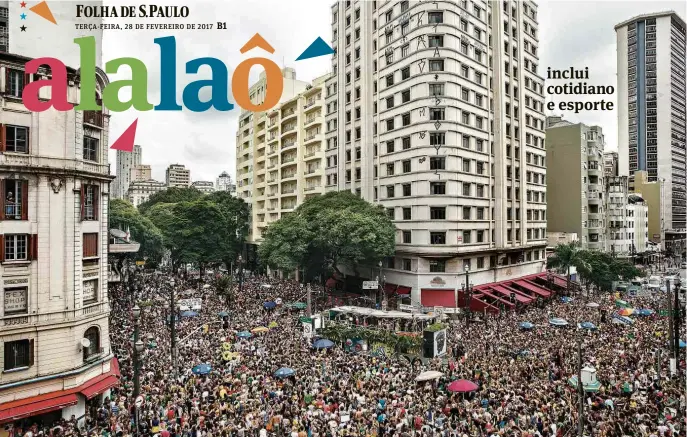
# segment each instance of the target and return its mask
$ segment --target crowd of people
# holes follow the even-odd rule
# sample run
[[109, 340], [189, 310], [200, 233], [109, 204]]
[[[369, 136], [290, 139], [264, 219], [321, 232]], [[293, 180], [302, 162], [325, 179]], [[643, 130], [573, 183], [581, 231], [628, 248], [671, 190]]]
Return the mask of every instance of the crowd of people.
[[[176, 279], [177, 298], [202, 298], [201, 308], [194, 317], [179, 317], [175, 325], [178, 351], [174, 360], [171, 348], [168, 276], [139, 274], [132, 284], [112, 287], [111, 344], [121, 366], [121, 385], [113, 389], [96, 413], [88, 413], [83, 430], [92, 435], [177, 437], [284, 436], [299, 437], [374, 436], [476, 436], [559, 437], [576, 435], [580, 415], [579, 394], [569, 380], [579, 372], [578, 342], [583, 366], [595, 367], [599, 390], [585, 393], [583, 418], [584, 436], [617, 436], [676, 437], [685, 435], [685, 362], [681, 358], [677, 375], [670, 374], [667, 318], [661, 315], [656, 298], [638, 298], [629, 302], [637, 307], [655, 309], [653, 316], [632, 317], [633, 325], [613, 323], [611, 315], [617, 310], [613, 296], [597, 296], [598, 309], [587, 306], [591, 297], [553, 298], [545, 303], [477, 321], [464, 317], [448, 321], [448, 355], [425, 361], [418, 369], [396, 356], [346, 352], [339, 344], [325, 350], [312, 350], [312, 340], [304, 337], [299, 314], [286, 303], [305, 301], [304, 289], [297, 282], [264, 277], [246, 277], [239, 292], [235, 283], [230, 294], [219, 295], [212, 286], [204, 287]], [[147, 347], [140, 357], [140, 392], [145, 402], [135, 408], [132, 337], [135, 323], [132, 309], [137, 303], [142, 309], [138, 330]], [[479, 387], [471, 393], [451, 393], [446, 386], [455, 379], [474, 381]], [[418, 373], [430, 370], [441, 371], [441, 377], [417, 383]], [[269, 331], [246, 338], [237, 334], [259, 327], [269, 327]], [[316, 287], [317, 308], [326, 308], [326, 295]], [[274, 372], [283, 367], [294, 370], [293, 376], [277, 377]], [[567, 320], [566, 328], [549, 324], [553, 317]], [[576, 329], [581, 322], [594, 323], [596, 330]], [[211, 366], [199, 374], [192, 369], [201, 363]], [[279, 302], [276, 307], [266, 310], [264, 302]], [[521, 329], [522, 322], [532, 323], [531, 329]], [[220, 313], [229, 313], [224, 321]]]

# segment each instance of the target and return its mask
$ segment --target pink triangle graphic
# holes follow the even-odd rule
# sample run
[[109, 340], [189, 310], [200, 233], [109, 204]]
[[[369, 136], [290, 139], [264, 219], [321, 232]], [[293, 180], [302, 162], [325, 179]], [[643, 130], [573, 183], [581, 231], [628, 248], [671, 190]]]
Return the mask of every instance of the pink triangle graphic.
[[135, 119], [134, 121], [109, 148], [123, 151], [132, 152], [134, 147], [135, 137], [138, 119]]

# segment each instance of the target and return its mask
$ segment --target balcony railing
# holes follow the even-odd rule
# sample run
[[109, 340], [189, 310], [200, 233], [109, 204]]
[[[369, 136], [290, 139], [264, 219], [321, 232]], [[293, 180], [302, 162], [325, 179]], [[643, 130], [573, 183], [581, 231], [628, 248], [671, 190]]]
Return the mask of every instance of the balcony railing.
[[287, 133], [291, 131], [295, 130], [296, 126], [294, 123], [293, 125], [291, 125], [287, 126], [282, 129], [282, 134]]
[[5, 203], [5, 219], [12, 219], [21, 220], [21, 215], [22, 207], [21, 203], [10, 203]]
[[291, 194], [296, 192], [296, 188], [290, 188], [282, 190], [282, 194]]
[[83, 111], [83, 117], [84, 123], [95, 126], [99, 127], [103, 127], [103, 116], [102, 112], [98, 111]]
[[282, 164], [285, 164], [293, 162], [296, 160], [296, 157], [290, 157], [282, 159]]
[[287, 117], [292, 115], [296, 112], [295, 108], [294, 108], [286, 110], [282, 114], [282, 118]]
[[295, 146], [296, 144], [296, 142], [294, 141], [286, 143], [284, 143], [282, 145], [282, 149], [284, 149]]
[[318, 186], [308, 186], [310, 187], [306, 187], [305, 190], [307, 192], [316, 190], [316, 189], [320, 187]]

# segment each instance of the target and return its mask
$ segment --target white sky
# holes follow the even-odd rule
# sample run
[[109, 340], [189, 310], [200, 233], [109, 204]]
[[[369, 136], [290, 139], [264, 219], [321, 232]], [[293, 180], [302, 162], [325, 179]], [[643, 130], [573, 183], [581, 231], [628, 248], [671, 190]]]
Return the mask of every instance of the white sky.
[[[159, 103], [159, 52], [153, 38], [174, 35], [177, 40], [177, 85], [180, 104], [182, 90], [196, 75], [185, 75], [184, 65], [188, 60], [200, 57], [217, 57], [227, 65], [230, 79], [233, 69], [244, 59], [258, 56], [272, 58], [277, 64], [296, 68], [298, 79], [310, 80], [329, 71], [331, 64], [330, 56], [295, 62], [296, 57], [318, 36], [331, 43], [331, 0], [252, 0], [188, 1], [156, 1], [159, 5], [187, 4], [191, 12], [188, 19], [111, 19], [107, 22], [126, 23], [206, 23], [227, 22], [227, 30], [129, 31], [105, 31], [103, 47], [103, 62], [115, 58], [128, 56], [140, 59], [148, 65], [149, 87], [149, 101], [154, 104]], [[540, 75], [545, 76], [547, 67], [558, 69], [590, 67], [590, 84], [616, 85], [615, 25], [636, 15], [672, 9], [685, 19], [687, 3], [683, 1], [539, 1], [539, 28]], [[152, 111], [137, 113], [133, 110], [112, 115], [110, 135], [113, 140], [138, 116], [137, 144], [143, 146], [143, 162], [152, 165], [154, 178], [164, 181], [164, 170], [170, 163], [182, 163], [191, 169], [192, 180], [214, 180], [223, 169], [235, 176], [235, 135], [240, 108], [236, 105], [233, 111], [194, 113], [186, 110], [175, 112]], [[616, 149], [617, 125], [615, 110], [608, 112], [562, 113], [569, 121], [602, 125], [607, 141], [607, 149]], [[274, 56], [258, 50], [241, 55], [239, 49], [258, 31], [276, 50]], [[129, 71], [110, 76], [111, 80], [129, 77]], [[134, 3], [106, 0], [105, 4], [118, 5]], [[260, 70], [254, 67], [253, 75], [256, 79]], [[110, 152], [110, 161], [114, 162], [114, 151]], [[209, 78], [208, 72], [196, 76]]]

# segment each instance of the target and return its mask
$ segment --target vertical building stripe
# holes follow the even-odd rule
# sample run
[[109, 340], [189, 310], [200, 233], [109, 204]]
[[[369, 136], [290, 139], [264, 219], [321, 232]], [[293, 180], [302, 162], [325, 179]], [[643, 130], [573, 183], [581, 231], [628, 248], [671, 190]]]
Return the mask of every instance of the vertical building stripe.
[[646, 79], [645, 56], [645, 32], [646, 24], [644, 20], [637, 23], [637, 108], [638, 160], [638, 170], [647, 171], [646, 158], [647, 154], [646, 143]]

